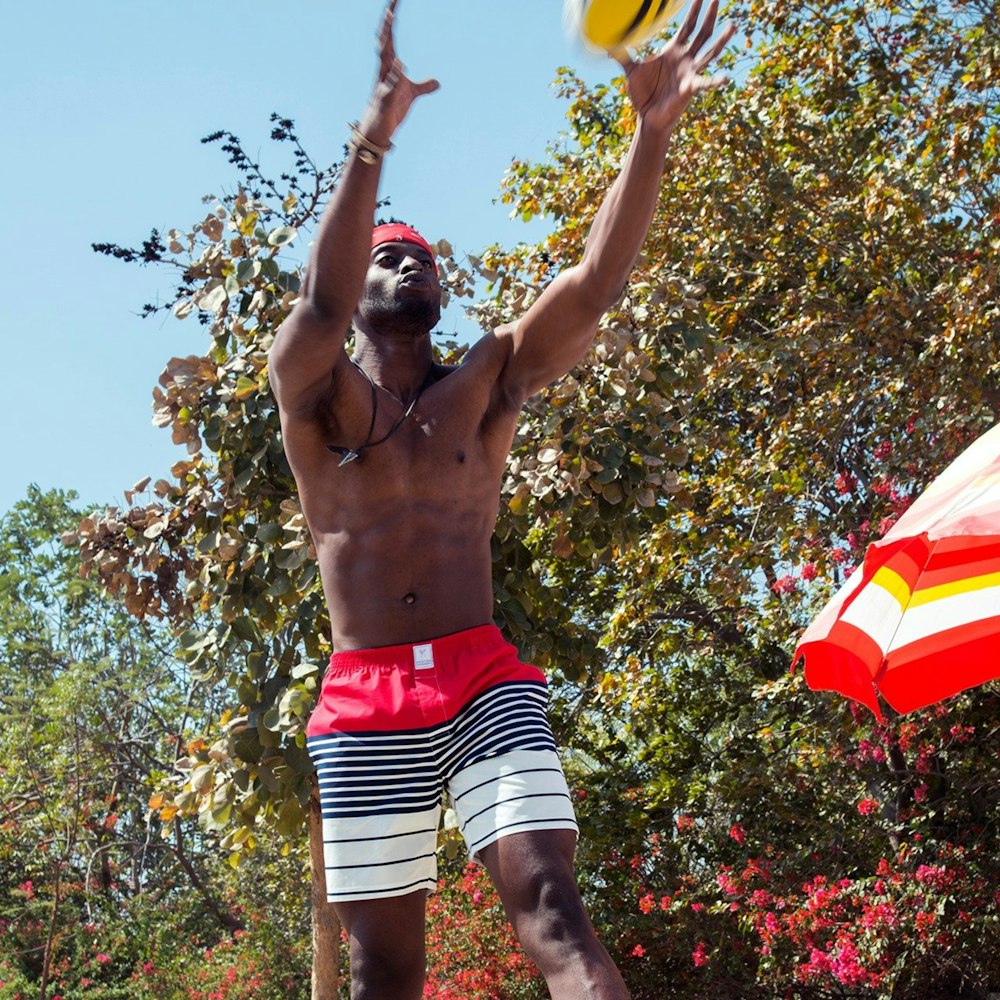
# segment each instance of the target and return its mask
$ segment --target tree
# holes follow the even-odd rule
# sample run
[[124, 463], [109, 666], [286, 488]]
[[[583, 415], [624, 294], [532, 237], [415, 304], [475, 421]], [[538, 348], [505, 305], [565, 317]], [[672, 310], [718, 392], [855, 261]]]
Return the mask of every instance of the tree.
[[[641, 262], [588, 357], [571, 376], [530, 402], [517, 439], [494, 548], [499, 619], [525, 655], [549, 669], [570, 770], [591, 790], [579, 805], [590, 834], [580, 852], [596, 915], [615, 942], [636, 997], [665, 994], [652, 963], [679, 997], [728, 990], [734, 995], [927, 997], [945, 989], [995, 989], [1000, 973], [962, 941], [988, 940], [997, 911], [983, 887], [996, 879], [993, 693], [970, 693], [947, 708], [875, 729], [835, 701], [807, 694], [787, 670], [795, 635], [846, 571], [953, 454], [1000, 413], [998, 374], [997, 27], [982, 0], [844, 0], [823, 5], [747, 2], [732, 6], [750, 42], [733, 91], [708, 97], [678, 130], [660, 208]], [[163, 616], [179, 629], [191, 668], [224, 681], [232, 704], [203, 746], [188, 755], [190, 781], [168, 809], [197, 810], [238, 854], [266, 823], [292, 835], [302, 824], [311, 789], [303, 733], [326, 652], [324, 611], [303, 519], [293, 498], [267, 382], [267, 347], [295, 297], [300, 274], [281, 260], [284, 246], [313, 221], [338, 168], [314, 169], [287, 119], [274, 118], [274, 138], [293, 148], [295, 168], [272, 184], [232, 136], [220, 134], [243, 179], [190, 233], [153, 234], [141, 251], [105, 245], [105, 252], [179, 268], [176, 314], [199, 313], [213, 337], [206, 357], [172, 360], [157, 391], [158, 418], [190, 452], [147, 502], [85, 520], [80, 542], [89, 569], [139, 617]], [[517, 314], [553, 274], [578, 258], [586, 229], [635, 127], [619, 83], [590, 90], [566, 70], [560, 73], [570, 128], [542, 164], [514, 163], [501, 192], [518, 216], [547, 215], [552, 232], [538, 246], [494, 247], [460, 266], [448, 246], [440, 247], [452, 292], [468, 295], [474, 270], [487, 289], [474, 311], [485, 329]], [[875, 892], [886, 894], [890, 910], [871, 909]]]
[[86, 958], [86, 928], [111, 926], [139, 902], [177, 900], [190, 893], [231, 932], [240, 921], [220, 899], [196, 844], [178, 826], [173, 844], [150, 839], [147, 801], [156, 783], [171, 767], [186, 711], [182, 671], [169, 653], [163, 629], [138, 624], [79, 574], [79, 553], [64, 546], [60, 537], [81, 519], [71, 494], [34, 489], [0, 520], [0, 758], [0, 877], [4, 890], [5, 958], [15, 954], [22, 971], [38, 986], [42, 998]]

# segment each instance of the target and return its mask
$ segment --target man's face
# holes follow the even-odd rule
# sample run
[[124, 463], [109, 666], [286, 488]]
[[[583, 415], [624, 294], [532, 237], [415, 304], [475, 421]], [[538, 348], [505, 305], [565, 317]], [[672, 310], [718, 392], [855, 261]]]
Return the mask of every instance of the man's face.
[[415, 333], [428, 333], [439, 321], [441, 308], [441, 289], [435, 263], [431, 255], [419, 245], [407, 242], [396, 241], [382, 244], [372, 250], [363, 293], [358, 308], [359, 314], [371, 329], [411, 327]]

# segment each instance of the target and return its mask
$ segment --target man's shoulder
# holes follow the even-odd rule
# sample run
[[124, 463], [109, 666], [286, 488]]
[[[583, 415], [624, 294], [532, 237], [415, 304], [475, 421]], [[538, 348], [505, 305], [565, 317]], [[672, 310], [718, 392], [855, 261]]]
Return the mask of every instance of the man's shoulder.
[[462, 399], [462, 406], [480, 407], [479, 418], [485, 426], [505, 426], [520, 410], [524, 399], [508, 385], [504, 375], [511, 357], [513, 340], [511, 334], [516, 324], [506, 324], [484, 334], [467, 350], [458, 364], [439, 366], [442, 372], [439, 381], [446, 381], [451, 388], [447, 395]]
[[499, 377], [510, 355], [512, 340], [512, 333], [517, 324], [509, 323], [486, 332], [474, 343], [466, 351], [458, 365], [447, 366], [453, 371], [470, 370], [495, 378]]

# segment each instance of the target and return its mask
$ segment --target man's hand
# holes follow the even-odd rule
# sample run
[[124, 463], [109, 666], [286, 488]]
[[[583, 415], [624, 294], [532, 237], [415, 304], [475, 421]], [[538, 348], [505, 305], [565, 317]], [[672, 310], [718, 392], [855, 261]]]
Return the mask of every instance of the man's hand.
[[626, 74], [629, 95], [641, 119], [654, 130], [667, 131], [675, 124], [693, 97], [703, 91], [717, 89], [729, 83], [725, 74], [706, 76], [704, 71], [722, 51], [735, 32], [735, 25], [728, 24], [706, 52], [701, 51], [712, 38], [715, 29], [719, 0], [711, 0], [704, 22], [696, 32], [703, 0], [692, 0], [688, 14], [680, 30], [659, 53], [640, 63], [633, 62], [626, 54], [620, 61]]
[[378, 77], [369, 106], [361, 123], [361, 130], [368, 139], [380, 145], [388, 146], [395, 132], [406, 116], [413, 102], [419, 97], [437, 90], [440, 86], [437, 80], [431, 79], [416, 83], [406, 76], [404, 66], [396, 55], [393, 33], [394, 21], [398, 0], [390, 0], [384, 15], [379, 35], [379, 54], [380, 60]]

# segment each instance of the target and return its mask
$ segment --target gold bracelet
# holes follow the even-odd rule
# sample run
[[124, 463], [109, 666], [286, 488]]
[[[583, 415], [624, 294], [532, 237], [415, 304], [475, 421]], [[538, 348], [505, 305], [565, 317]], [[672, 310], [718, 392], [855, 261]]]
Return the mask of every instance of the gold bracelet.
[[361, 161], [368, 164], [375, 164], [385, 156], [393, 147], [391, 142], [385, 146], [377, 144], [362, 133], [358, 122], [349, 122], [348, 126], [351, 131], [350, 148], [355, 151]]

